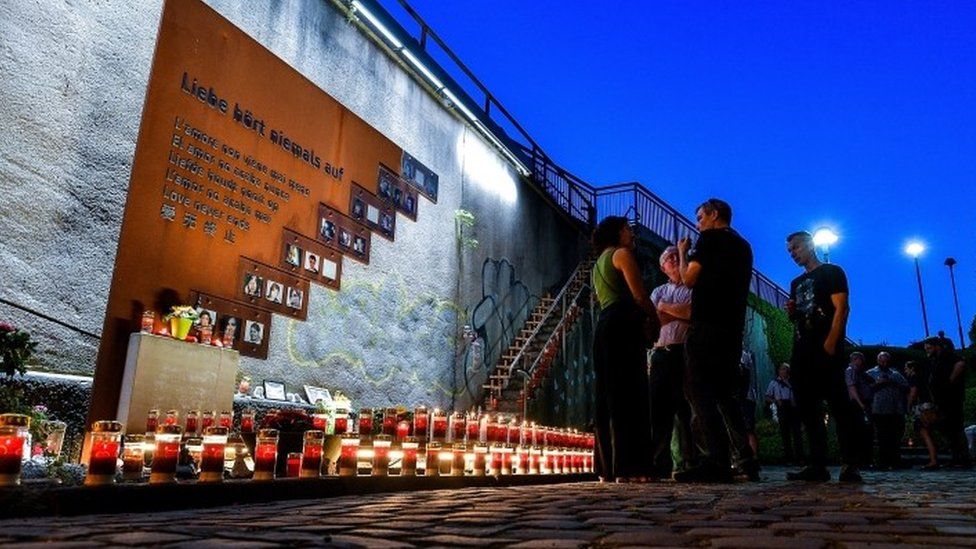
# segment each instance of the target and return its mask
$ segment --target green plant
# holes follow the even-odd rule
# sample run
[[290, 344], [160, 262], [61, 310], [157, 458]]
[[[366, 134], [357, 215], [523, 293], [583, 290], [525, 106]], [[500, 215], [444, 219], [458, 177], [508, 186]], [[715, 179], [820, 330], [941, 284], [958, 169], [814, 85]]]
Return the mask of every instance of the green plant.
[[794, 330], [786, 312], [765, 301], [751, 292], [748, 297], [748, 305], [765, 320], [765, 334], [768, 346], [767, 350], [770, 360], [775, 366], [785, 362], [789, 362], [792, 351]]
[[459, 209], [455, 211], [456, 231], [456, 236], [458, 243], [459, 249], [474, 249], [478, 247], [479, 241], [469, 236], [475, 225], [475, 217], [473, 213], [463, 209]]
[[26, 363], [33, 354], [37, 344], [31, 340], [30, 334], [7, 323], [0, 323], [0, 366], [2, 366], [2, 373], [8, 377], [12, 377], [17, 374], [24, 374], [26, 370]]
[[168, 314], [164, 318], [165, 322], [174, 318], [187, 319], [191, 320], [195, 322], [199, 319], [199, 313], [193, 306], [183, 305], [173, 306]]

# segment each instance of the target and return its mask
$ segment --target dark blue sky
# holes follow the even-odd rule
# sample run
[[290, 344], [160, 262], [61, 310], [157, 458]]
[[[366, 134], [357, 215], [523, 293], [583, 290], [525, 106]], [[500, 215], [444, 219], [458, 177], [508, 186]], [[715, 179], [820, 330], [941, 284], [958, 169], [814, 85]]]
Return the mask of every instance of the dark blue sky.
[[638, 180], [691, 218], [696, 205], [713, 194], [733, 203], [736, 227], [752, 242], [758, 268], [785, 287], [798, 272], [783, 248], [785, 234], [830, 223], [842, 235], [830, 258], [848, 270], [852, 293], [851, 337], [868, 342], [903, 344], [921, 337], [922, 325], [914, 268], [902, 248], [912, 236], [928, 244], [921, 265], [932, 333], [941, 328], [958, 340], [945, 257], [954, 255], [965, 332], [976, 310], [976, 5], [968, 1], [751, 2], [681, 1], [592, 2], [488, 0], [409, 0], [418, 11], [501, 100], [552, 157], [570, 171], [596, 185]]

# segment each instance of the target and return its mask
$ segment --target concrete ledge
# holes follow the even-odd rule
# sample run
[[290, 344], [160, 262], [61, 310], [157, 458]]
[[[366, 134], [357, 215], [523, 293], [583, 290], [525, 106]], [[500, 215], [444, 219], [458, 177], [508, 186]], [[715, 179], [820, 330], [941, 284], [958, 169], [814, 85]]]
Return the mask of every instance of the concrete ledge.
[[7, 518], [52, 515], [66, 516], [92, 514], [141, 512], [175, 510], [299, 499], [317, 499], [351, 495], [387, 492], [406, 492], [477, 487], [496, 487], [555, 484], [597, 480], [594, 474], [577, 474], [573, 475], [519, 475], [500, 477], [328, 477], [317, 479], [281, 479], [269, 482], [227, 481], [217, 484], [202, 484], [195, 482], [177, 483], [164, 485], [126, 484], [92, 487], [24, 486], [0, 489], [0, 518]]

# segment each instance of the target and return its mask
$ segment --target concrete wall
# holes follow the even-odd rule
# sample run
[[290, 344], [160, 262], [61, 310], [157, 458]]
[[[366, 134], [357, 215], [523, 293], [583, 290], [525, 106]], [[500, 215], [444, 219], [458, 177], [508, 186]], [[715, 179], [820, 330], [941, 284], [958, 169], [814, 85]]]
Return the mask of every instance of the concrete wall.
[[[396, 243], [375, 238], [370, 265], [345, 262], [341, 293], [312, 285], [307, 322], [274, 317], [269, 359], [244, 359], [242, 369], [256, 379], [283, 379], [292, 391], [306, 384], [342, 389], [359, 405], [470, 405], [523, 308], [544, 292], [562, 283], [579, 260], [578, 232], [514, 174], [498, 154], [353, 26], [330, 2], [309, 0], [240, 2], [227, 0], [208, 4], [441, 176], [438, 204], [421, 199], [417, 223], [399, 218]], [[0, 90], [0, 125], [8, 136], [0, 144], [0, 296], [92, 333], [100, 330], [162, 3], [156, 2], [57, 2], [0, 4], [0, 70], [7, 76]], [[0, 317], [24, 324], [42, 339], [38, 368], [89, 374], [94, 365], [95, 339], [0, 305]], [[472, 212], [476, 221], [470, 235], [479, 241], [477, 248], [458, 246], [454, 215], [459, 208]], [[460, 336], [467, 323], [481, 336], [473, 347]]]

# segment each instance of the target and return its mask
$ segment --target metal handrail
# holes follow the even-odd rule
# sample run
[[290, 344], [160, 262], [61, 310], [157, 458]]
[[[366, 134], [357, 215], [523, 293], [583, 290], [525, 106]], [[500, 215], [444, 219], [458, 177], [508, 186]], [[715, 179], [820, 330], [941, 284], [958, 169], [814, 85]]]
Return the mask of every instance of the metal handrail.
[[[558, 334], [565, 324], [566, 318], [565, 313], [544, 345], [543, 343], [543, 348], [551, 342], [557, 333]], [[530, 376], [534, 373], [538, 366], [539, 362], [545, 353], [539, 353], [539, 354], [528, 369], [523, 371]], [[571, 303], [576, 303], [583, 294], [583, 292], [590, 289], [589, 285], [584, 284], [573, 298]], [[527, 399], [528, 398], [527, 387], [523, 387], [523, 397]], [[565, 334], [562, 335], [564, 342], [565, 340]]]

